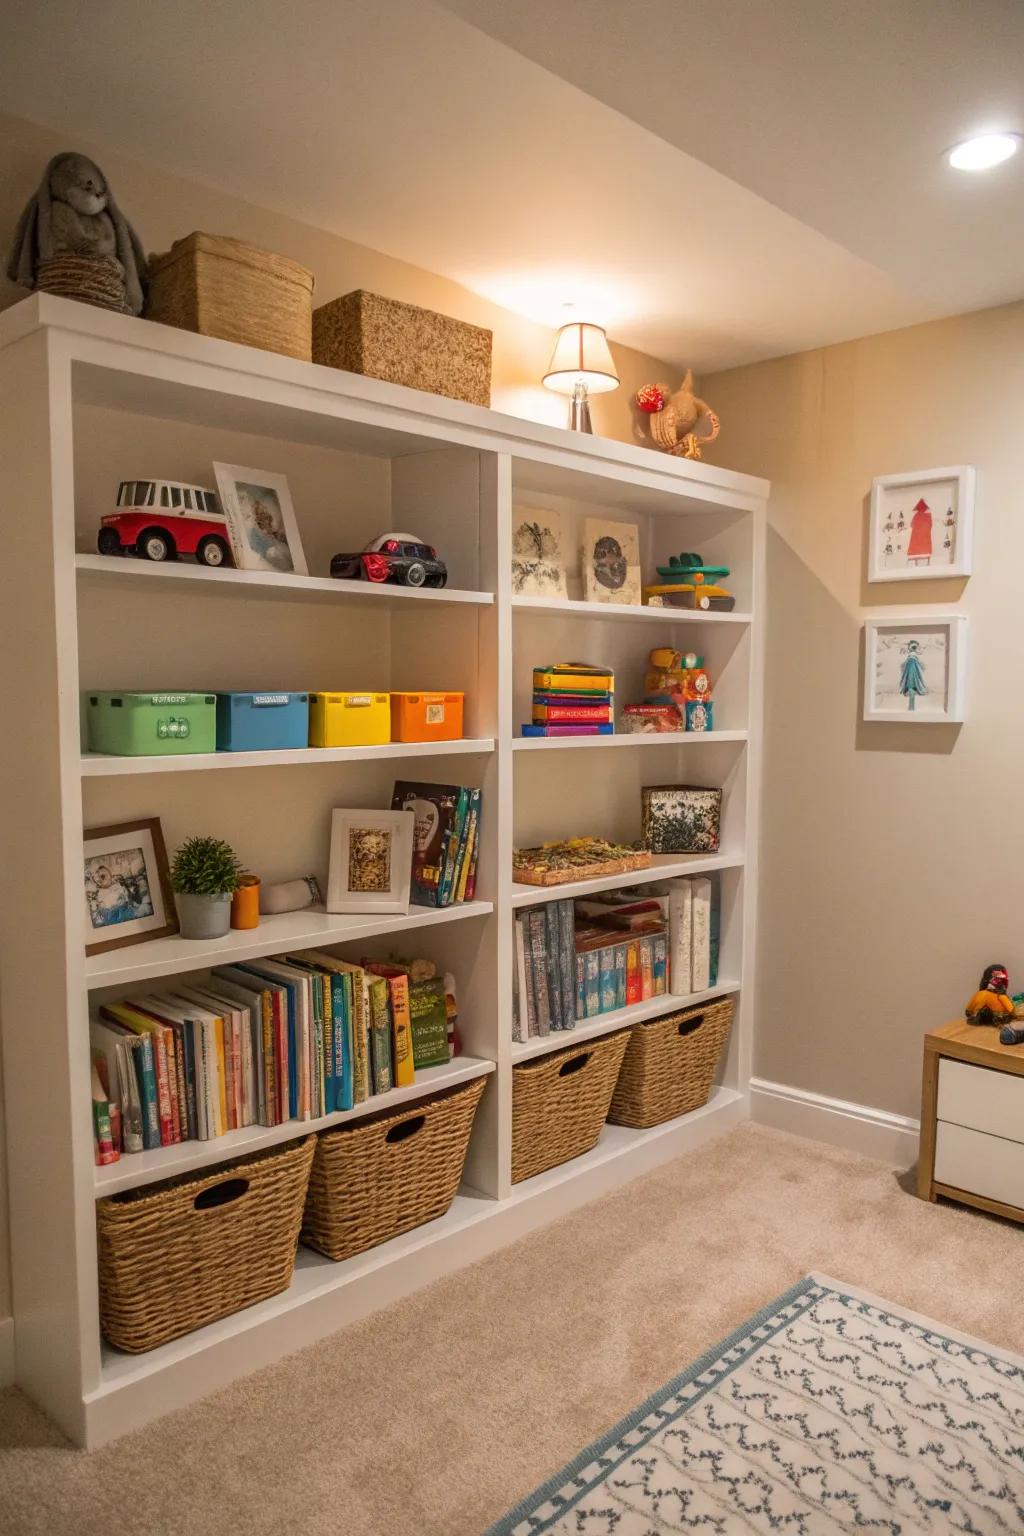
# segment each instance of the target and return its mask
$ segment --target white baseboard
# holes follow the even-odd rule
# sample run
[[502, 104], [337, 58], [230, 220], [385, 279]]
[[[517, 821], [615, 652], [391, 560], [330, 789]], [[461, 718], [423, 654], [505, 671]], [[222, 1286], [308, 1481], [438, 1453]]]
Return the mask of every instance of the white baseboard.
[[14, 1332], [14, 1321], [12, 1317], [0, 1318], [0, 1389], [12, 1385], [15, 1379]]
[[832, 1098], [790, 1086], [753, 1077], [750, 1082], [751, 1117], [755, 1122], [828, 1143], [905, 1168], [913, 1164], [918, 1154], [919, 1121], [872, 1107]]

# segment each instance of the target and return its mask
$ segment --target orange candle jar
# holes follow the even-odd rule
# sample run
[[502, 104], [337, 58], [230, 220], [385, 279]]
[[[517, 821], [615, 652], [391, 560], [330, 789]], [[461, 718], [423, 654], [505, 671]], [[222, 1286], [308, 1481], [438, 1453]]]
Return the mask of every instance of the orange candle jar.
[[233, 895], [231, 909], [231, 928], [236, 929], [248, 929], [257, 928], [259, 921], [259, 907], [260, 885], [259, 877], [251, 874], [245, 874], [240, 877], [239, 883]]

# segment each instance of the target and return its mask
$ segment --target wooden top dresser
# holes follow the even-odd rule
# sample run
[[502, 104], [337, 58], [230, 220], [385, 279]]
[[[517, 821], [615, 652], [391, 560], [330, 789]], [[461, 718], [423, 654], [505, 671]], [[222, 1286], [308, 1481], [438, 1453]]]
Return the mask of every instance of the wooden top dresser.
[[940, 1196], [1024, 1223], [1024, 1046], [1001, 1046], [998, 1026], [974, 1025], [960, 1019], [925, 1035], [918, 1190], [920, 1198], [934, 1202]]

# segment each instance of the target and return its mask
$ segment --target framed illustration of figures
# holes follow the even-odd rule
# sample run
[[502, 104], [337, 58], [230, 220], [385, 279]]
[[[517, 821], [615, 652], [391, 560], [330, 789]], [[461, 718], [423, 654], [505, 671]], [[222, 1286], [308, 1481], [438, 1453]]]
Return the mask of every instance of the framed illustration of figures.
[[874, 722], [915, 724], [963, 722], [964, 718], [967, 652], [967, 618], [962, 613], [879, 619], [865, 621], [864, 720]]
[[872, 483], [868, 559], [868, 582], [910, 581], [948, 577], [968, 577], [972, 571], [975, 470], [971, 465], [877, 477]]

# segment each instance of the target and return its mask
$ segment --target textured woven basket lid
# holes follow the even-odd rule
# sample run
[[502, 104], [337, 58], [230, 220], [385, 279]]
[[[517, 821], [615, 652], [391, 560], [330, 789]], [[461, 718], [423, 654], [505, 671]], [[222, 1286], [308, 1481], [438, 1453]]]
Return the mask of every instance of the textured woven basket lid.
[[151, 255], [149, 259], [150, 275], [162, 271], [194, 253], [200, 253], [239, 263], [265, 274], [269, 271], [274, 275], [303, 287], [312, 292], [314, 285], [314, 274], [300, 264], [289, 258], [231, 237], [212, 235], [200, 231], [196, 231], [174, 242], [169, 252]]

